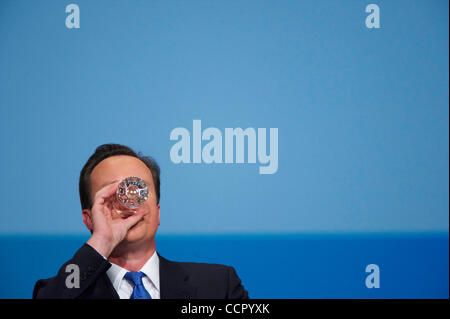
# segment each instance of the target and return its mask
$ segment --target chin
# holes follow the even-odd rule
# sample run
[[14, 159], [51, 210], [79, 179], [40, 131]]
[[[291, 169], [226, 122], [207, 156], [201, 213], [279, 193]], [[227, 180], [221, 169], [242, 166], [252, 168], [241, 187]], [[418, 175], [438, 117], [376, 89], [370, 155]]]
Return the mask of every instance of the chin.
[[142, 240], [145, 237], [145, 233], [143, 231], [139, 231], [131, 230], [133, 231], [129, 231], [124, 240], [126, 242], [130, 243]]
[[137, 224], [137, 225], [129, 229], [126, 236], [125, 235], [124, 241], [129, 242], [133, 242], [138, 241], [145, 237], [145, 232], [146, 234], [145, 228], [143, 223], [139, 224]]

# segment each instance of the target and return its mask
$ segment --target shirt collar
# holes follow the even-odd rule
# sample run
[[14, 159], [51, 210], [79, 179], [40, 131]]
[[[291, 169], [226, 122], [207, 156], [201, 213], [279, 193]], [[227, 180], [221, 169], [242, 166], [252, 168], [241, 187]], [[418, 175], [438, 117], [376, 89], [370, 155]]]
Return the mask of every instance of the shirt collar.
[[159, 292], [160, 287], [159, 268], [159, 258], [156, 252], [157, 251], [155, 251], [152, 256], [144, 265], [141, 269], [140, 271], [142, 271], [150, 280], [154, 285]]
[[[151, 281], [158, 291], [160, 290], [159, 269], [159, 259], [156, 250], [151, 257], [147, 261], [139, 271], [143, 272]], [[111, 267], [107, 270], [107, 274], [114, 288], [115, 288], [117, 292], [121, 284], [123, 278], [128, 271], [128, 270], [117, 265], [111, 262], [110, 261]]]

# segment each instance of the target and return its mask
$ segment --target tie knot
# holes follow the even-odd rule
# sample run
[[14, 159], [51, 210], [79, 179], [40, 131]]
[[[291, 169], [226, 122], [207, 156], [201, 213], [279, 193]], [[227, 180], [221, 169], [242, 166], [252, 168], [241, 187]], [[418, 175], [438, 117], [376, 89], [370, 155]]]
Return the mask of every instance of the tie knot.
[[145, 274], [141, 272], [127, 272], [124, 277], [126, 279], [134, 283], [134, 286], [139, 286], [143, 285], [142, 279]]

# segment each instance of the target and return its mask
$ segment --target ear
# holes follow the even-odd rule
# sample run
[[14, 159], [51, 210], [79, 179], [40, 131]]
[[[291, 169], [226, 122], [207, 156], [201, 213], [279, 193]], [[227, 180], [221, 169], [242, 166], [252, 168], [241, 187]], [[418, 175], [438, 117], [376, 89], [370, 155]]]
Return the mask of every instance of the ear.
[[93, 226], [92, 224], [91, 213], [89, 209], [83, 209], [82, 212], [83, 222], [88, 229], [92, 232]]

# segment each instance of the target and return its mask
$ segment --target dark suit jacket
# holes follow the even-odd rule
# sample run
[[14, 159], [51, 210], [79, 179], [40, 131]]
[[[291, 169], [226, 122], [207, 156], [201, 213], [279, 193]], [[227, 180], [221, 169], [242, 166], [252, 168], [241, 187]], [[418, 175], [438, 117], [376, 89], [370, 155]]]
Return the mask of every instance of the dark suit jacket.
[[[158, 254], [160, 263], [160, 299], [247, 299], [248, 295], [233, 267], [215, 264], [175, 262], [167, 260]], [[115, 299], [119, 298], [106, 272], [112, 265], [88, 244], [84, 244], [75, 254], [72, 259], [63, 265], [56, 276], [51, 278], [38, 280], [34, 287], [33, 298], [72, 298], [95, 299]], [[80, 272], [80, 288], [68, 288], [65, 281], [71, 272], [65, 272], [68, 264], [78, 265]]]

